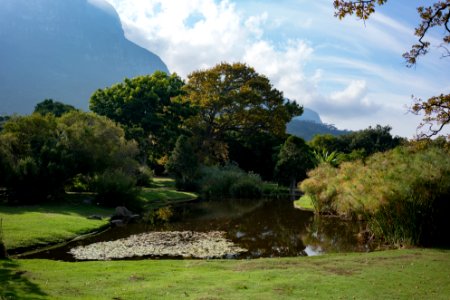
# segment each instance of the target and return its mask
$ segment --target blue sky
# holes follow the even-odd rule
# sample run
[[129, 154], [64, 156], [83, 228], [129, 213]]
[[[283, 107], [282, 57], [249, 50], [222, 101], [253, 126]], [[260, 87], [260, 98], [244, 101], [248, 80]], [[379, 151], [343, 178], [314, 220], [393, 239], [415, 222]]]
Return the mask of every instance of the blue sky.
[[392, 126], [394, 134], [412, 138], [416, 133], [416, 128], [422, 118], [406, 112], [412, 103], [411, 95], [423, 98], [450, 92], [450, 59], [440, 59], [441, 53], [437, 46], [443, 32], [433, 31], [431, 36], [432, 50], [430, 54], [420, 59], [417, 67], [407, 68], [402, 56], [416, 40], [413, 33], [418, 21], [416, 6], [430, 1], [402, 0], [390, 1], [379, 9], [365, 24], [352, 16], [340, 21], [335, 18], [331, 0], [281, 0], [277, 1], [259, 0], [226, 1], [216, 0], [107, 0], [115, 7], [121, 18], [126, 36], [131, 40], [157, 54], [165, 61], [171, 71], [177, 73], [183, 77], [195, 70], [211, 67], [220, 62], [245, 62], [269, 78], [275, 87], [284, 92], [285, 96], [319, 112], [324, 122], [335, 124], [338, 128], [356, 130], [379, 124]]

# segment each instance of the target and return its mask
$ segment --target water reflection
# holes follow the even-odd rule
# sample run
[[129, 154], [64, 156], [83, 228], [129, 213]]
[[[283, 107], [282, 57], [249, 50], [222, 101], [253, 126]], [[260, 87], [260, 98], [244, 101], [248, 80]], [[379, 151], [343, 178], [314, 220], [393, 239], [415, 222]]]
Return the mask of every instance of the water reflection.
[[345, 221], [331, 217], [314, 216], [311, 223], [306, 227], [306, 231], [302, 237], [303, 242], [308, 245], [305, 251], [309, 255], [315, 255], [323, 253], [338, 252], [354, 252], [352, 251], [364, 252], [372, 250], [373, 246], [368, 239], [367, 236], [366, 224], [361, 222], [355, 222]]
[[365, 225], [340, 221], [339, 219], [318, 217], [312, 213], [295, 209], [291, 200], [270, 200], [260, 201], [228, 200], [219, 202], [218, 201], [189, 203], [170, 208], [161, 213], [169, 222], [158, 221], [158, 212], [141, 224], [134, 224], [121, 228], [115, 228], [95, 237], [71, 243], [66, 246], [36, 254], [28, 257], [34, 257], [67, 260], [74, 260], [67, 252], [73, 247], [101, 241], [115, 240], [134, 234], [152, 231], [227, 231], [226, 237], [241, 247], [249, 250], [237, 258], [275, 257], [316, 255], [331, 252], [367, 251], [369, 248], [360, 237]]

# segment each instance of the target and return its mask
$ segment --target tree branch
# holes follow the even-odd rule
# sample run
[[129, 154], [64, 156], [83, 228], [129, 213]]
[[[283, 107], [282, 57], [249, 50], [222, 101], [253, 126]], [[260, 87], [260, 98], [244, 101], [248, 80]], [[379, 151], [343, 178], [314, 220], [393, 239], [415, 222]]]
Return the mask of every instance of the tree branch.
[[[447, 3], [439, 2], [427, 8], [421, 7], [417, 8], [422, 21], [418, 28], [416, 28], [415, 35], [419, 37], [419, 43], [413, 45], [411, 50], [403, 54], [403, 57], [406, 59], [408, 68], [416, 64], [417, 58], [428, 53], [429, 42], [423, 40], [428, 32], [432, 27], [437, 26], [443, 25], [450, 34], [450, 30], [448, 26], [450, 11], [450, 4], [448, 0]], [[444, 43], [449, 43], [450, 37], [448, 36], [444, 37]]]

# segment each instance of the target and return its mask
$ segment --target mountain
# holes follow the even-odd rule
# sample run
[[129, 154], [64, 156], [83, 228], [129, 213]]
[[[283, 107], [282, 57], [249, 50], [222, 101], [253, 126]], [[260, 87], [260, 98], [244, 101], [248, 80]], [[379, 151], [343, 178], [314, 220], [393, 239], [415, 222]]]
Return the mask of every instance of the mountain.
[[302, 115], [300, 116], [294, 117], [295, 120], [306, 121], [311, 121], [320, 124], [322, 124], [322, 121], [318, 113], [315, 111], [311, 109], [304, 107], [304, 110]]
[[33, 111], [35, 104], [47, 98], [51, 98], [87, 110], [90, 96], [96, 89], [105, 87], [124, 80], [124, 78], [153, 73], [156, 69], [168, 72], [167, 67], [158, 56], [136, 45], [125, 38], [119, 17], [113, 7], [104, 0], [0, 0], [1, 7], [0, 12], [0, 115], [13, 113], [26, 114]]
[[308, 108], [304, 108], [304, 113], [300, 116], [294, 117], [286, 126], [286, 133], [297, 136], [302, 138], [306, 141], [311, 140], [315, 135], [320, 134], [330, 134], [336, 136], [350, 133], [352, 131], [344, 130], [338, 130], [335, 126], [330, 124], [326, 124], [322, 122], [318, 113]]

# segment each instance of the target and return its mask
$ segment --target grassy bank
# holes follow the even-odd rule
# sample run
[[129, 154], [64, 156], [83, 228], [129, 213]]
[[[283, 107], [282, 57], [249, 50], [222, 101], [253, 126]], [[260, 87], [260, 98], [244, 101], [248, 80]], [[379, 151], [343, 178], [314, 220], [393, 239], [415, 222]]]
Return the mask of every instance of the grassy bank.
[[182, 202], [193, 200], [198, 197], [196, 194], [188, 192], [179, 191], [175, 190], [175, 183], [173, 179], [167, 178], [154, 178], [151, 187], [147, 188], [143, 188], [141, 193], [139, 197], [146, 209], [154, 209], [177, 203]]
[[303, 195], [303, 196], [298, 199], [299, 200], [294, 201], [294, 207], [300, 209], [310, 211], [314, 211], [314, 206], [311, 197], [308, 195]]
[[22, 260], [0, 261], [0, 299], [450, 299], [450, 251], [414, 249], [415, 250], [399, 250], [369, 253], [329, 255], [317, 257], [308, 257], [273, 259], [239, 260], [160, 260], [89, 262], [69, 263], [44, 260]]
[[[101, 208], [91, 205], [81, 204], [73, 205], [53, 205], [31, 206], [20, 206], [16, 207], [6, 206], [0, 206], [0, 218], [3, 219], [3, 225], [4, 241], [8, 250], [25, 247], [38, 246], [62, 242], [75, 237], [78, 235], [89, 232], [107, 224], [108, 220], [106, 217], [110, 216], [114, 210]], [[104, 220], [92, 220], [86, 218], [94, 214], [104, 216]]]
[[[4, 242], [8, 250], [19, 248], [36, 246], [36, 247], [63, 242], [71, 239], [81, 234], [93, 231], [107, 224], [110, 216], [114, 213], [114, 208], [102, 208], [94, 205], [82, 204], [82, 196], [75, 194], [69, 194], [67, 201], [71, 204], [57, 205], [23, 206], [0, 206], [0, 217], [3, 221]], [[156, 178], [153, 182], [153, 186], [149, 188], [143, 188], [140, 198], [146, 209], [154, 209], [175, 203], [196, 199], [196, 194], [177, 191], [175, 189], [173, 180], [166, 178]], [[105, 218], [102, 220], [91, 220], [86, 218], [91, 215], [99, 215]]]

